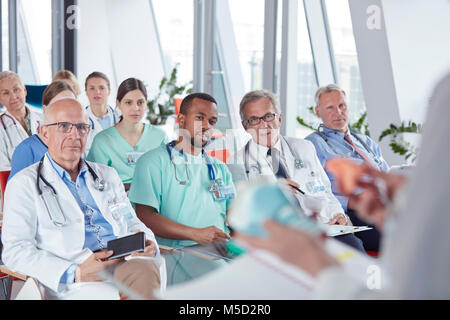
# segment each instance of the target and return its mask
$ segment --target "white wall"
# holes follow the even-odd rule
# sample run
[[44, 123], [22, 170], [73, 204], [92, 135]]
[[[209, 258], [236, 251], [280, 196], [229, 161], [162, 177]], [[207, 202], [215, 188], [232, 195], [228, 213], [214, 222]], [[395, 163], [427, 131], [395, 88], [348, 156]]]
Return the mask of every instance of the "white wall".
[[83, 91], [80, 100], [87, 105], [88, 101], [84, 93], [84, 82], [87, 75], [94, 71], [100, 71], [106, 74], [111, 82], [111, 93], [109, 102], [114, 107], [117, 88], [123, 80], [129, 77], [135, 77], [144, 81], [147, 86], [149, 98], [153, 97], [164, 74], [160, 53], [148, 0], [135, 0], [131, 1], [115, 0], [79, 0], [80, 12], [80, 28], [78, 32], [77, 60], [78, 66], [78, 78]]
[[[361, 81], [366, 102], [369, 126], [372, 136], [377, 140], [381, 132], [388, 127], [390, 123], [400, 124], [401, 121], [412, 121], [423, 123], [425, 118], [429, 98], [436, 83], [450, 68], [450, 0], [435, 0], [431, 1], [417, 0], [349, 0], [350, 7], [361, 75]], [[380, 144], [383, 154], [390, 165], [398, 164], [404, 162], [403, 158], [393, 153], [389, 145], [389, 139], [385, 138]], [[415, 142], [414, 136], [404, 137], [409, 141]]]
[[382, 1], [393, 72], [397, 95], [399, 111], [402, 120], [411, 120], [423, 123], [429, 98], [436, 83], [450, 68], [450, 0], [434, 0], [430, 1], [418, 0], [384, 0]]

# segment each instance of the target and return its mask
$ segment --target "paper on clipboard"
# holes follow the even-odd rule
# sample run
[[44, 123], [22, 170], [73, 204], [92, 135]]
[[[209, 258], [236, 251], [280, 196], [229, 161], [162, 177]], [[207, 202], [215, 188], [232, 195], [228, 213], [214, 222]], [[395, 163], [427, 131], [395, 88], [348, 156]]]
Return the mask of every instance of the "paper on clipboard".
[[328, 236], [333, 237], [346, 234], [364, 231], [372, 229], [372, 227], [364, 226], [353, 226], [333, 225], [323, 225], [323, 228], [326, 232]]

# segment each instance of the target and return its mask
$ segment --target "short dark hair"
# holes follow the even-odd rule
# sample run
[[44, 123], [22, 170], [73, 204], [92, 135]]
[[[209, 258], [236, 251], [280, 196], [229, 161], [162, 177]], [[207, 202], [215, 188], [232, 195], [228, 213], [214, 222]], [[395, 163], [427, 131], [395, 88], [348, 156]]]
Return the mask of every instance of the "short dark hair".
[[104, 79], [107, 83], [108, 89], [110, 89], [110, 82], [107, 76], [103, 73], [98, 71], [95, 71], [88, 75], [85, 81], [85, 90], [87, 90], [87, 83], [89, 79], [94, 78], [100, 78]]
[[206, 93], [205, 93], [197, 92], [199, 93], [194, 93], [190, 94], [187, 96], [182, 100], [179, 113], [182, 114], [186, 115], [188, 110], [192, 105], [192, 101], [196, 98], [208, 101], [213, 103], [217, 105], [217, 103], [215, 99], [210, 95]]

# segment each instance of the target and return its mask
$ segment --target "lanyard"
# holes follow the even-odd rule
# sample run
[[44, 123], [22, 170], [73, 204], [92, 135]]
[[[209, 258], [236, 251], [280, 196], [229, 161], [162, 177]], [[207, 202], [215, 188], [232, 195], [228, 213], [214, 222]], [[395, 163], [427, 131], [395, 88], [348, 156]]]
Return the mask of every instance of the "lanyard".
[[[171, 148], [172, 148], [178, 151], [183, 157], [185, 161], [186, 171], [187, 173], [187, 164], [188, 160], [186, 155], [183, 150], [179, 149], [175, 146], [175, 141], [172, 141], [166, 145], [166, 148], [172, 162], [173, 162], [172, 157], [172, 153], [170, 149]], [[208, 156], [204, 150], [203, 148], [202, 150], [202, 154], [205, 158], [205, 159], [208, 169], [209, 180], [213, 182], [214, 181], [216, 180], [213, 166]]]

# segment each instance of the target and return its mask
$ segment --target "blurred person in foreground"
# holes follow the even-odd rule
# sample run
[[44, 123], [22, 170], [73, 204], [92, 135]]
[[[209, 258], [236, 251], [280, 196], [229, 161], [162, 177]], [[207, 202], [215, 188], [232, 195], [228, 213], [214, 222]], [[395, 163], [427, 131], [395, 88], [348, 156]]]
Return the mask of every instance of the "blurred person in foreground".
[[[450, 216], [448, 212], [448, 191], [450, 187], [450, 167], [442, 164], [442, 160], [450, 156], [449, 148], [442, 148], [450, 134], [450, 127], [448, 126], [450, 97], [450, 73], [437, 85], [432, 96], [423, 133], [421, 150], [417, 162], [417, 167], [413, 168], [408, 179], [402, 176], [381, 172], [366, 165], [361, 165], [366, 178], [355, 181], [356, 186], [365, 189], [360, 195], [349, 195], [354, 202], [360, 216], [376, 225], [384, 234], [380, 259], [383, 266], [381, 274], [383, 284], [379, 290], [369, 290], [367, 285], [356, 281], [344, 272], [340, 264], [324, 250], [324, 240], [312, 236], [304, 232], [280, 225], [272, 221], [266, 221], [265, 226], [271, 235], [267, 239], [238, 235], [242, 240], [246, 241], [252, 246], [272, 251], [285, 261], [300, 268], [317, 279], [317, 285], [314, 291], [316, 298], [323, 299], [450, 299], [450, 283], [447, 279], [450, 268], [450, 254], [447, 249], [441, 250], [436, 244], [450, 244], [450, 234], [447, 229], [450, 222]], [[440, 135], [435, 135], [438, 128]], [[289, 247], [295, 246], [296, 251]], [[384, 188], [380, 188], [380, 181]]]

